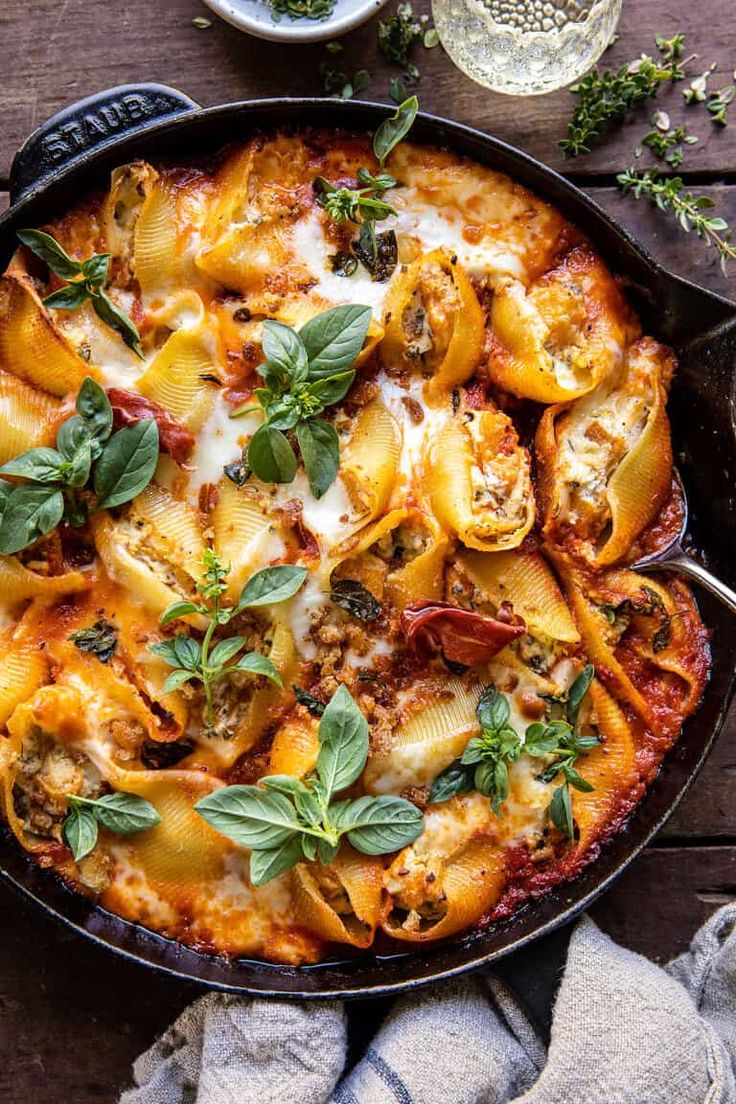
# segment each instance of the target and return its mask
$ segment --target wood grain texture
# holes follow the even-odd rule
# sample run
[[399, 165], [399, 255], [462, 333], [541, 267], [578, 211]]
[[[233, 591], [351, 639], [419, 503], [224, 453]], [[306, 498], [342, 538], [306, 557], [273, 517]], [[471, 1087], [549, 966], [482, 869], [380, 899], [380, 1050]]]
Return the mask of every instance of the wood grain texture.
[[[216, 18], [197, 0], [168, 0], [153, 6], [149, 0], [100, 5], [96, 0], [5, 0], [0, 7], [0, 113], [4, 122], [0, 139], [0, 179], [7, 177], [12, 155], [27, 133], [53, 113], [73, 100], [112, 85], [152, 79], [177, 86], [205, 105], [236, 99], [320, 93], [319, 62], [329, 57], [322, 46], [284, 46], [252, 39]], [[485, 129], [559, 168], [564, 165], [555, 141], [563, 136], [574, 101], [568, 91], [521, 101], [484, 90], [457, 71], [440, 48], [428, 51], [418, 47], [416, 59], [423, 73], [418, 89], [423, 108]], [[732, 0], [707, 0], [708, 18], [702, 7], [687, 0], [625, 0], [618, 41], [605, 55], [605, 65], [616, 66], [654, 48], [655, 33], [686, 32], [688, 49], [702, 56], [693, 66], [693, 76], [713, 60], [718, 64], [712, 87], [728, 84], [736, 55], [736, 24], [730, 16]], [[673, 120], [686, 118], [702, 141], [688, 151], [688, 168], [695, 171], [736, 172], [736, 125], [722, 130], [713, 125], [702, 106], [686, 110], [679, 86], [661, 91], [657, 104], [670, 112]], [[622, 129], [596, 151], [565, 166], [573, 173], [610, 173], [631, 163], [635, 147], [648, 128], [652, 105], [637, 108], [633, 124]], [[346, 37], [340, 61], [350, 72], [367, 67], [374, 79], [362, 97], [386, 101], [392, 71], [377, 50], [375, 18]], [[212, 27], [198, 31], [190, 21], [200, 14], [212, 17]], [[429, 0], [416, 0], [415, 11], [429, 11]]]

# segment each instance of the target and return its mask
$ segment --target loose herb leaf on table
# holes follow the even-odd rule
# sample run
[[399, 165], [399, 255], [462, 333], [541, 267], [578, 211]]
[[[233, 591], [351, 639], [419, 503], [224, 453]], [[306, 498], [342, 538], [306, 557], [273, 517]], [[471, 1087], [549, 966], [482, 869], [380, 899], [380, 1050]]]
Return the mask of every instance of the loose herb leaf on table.
[[51, 271], [60, 278], [69, 281], [66, 286], [44, 298], [44, 305], [55, 309], [74, 310], [89, 301], [100, 320], [119, 334], [125, 343], [139, 357], [143, 357], [139, 333], [133, 321], [107, 294], [104, 289], [108, 276], [111, 254], [96, 254], [83, 262], [74, 261], [54, 238], [45, 232], [31, 229], [18, 230], [17, 235], [21, 242], [46, 264]]
[[0, 478], [0, 554], [9, 555], [22, 551], [53, 530], [62, 519], [75, 528], [84, 525], [90, 509], [112, 508], [130, 501], [151, 482], [159, 456], [159, 434], [155, 419], [143, 419], [113, 433], [112, 407], [103, 388], [90, 376], [83, 381], [76, 402], [77, 414], [63, 422], [57, 433], [56, 448], [33, 448], [0, 466], [0, 475], [26, 480], [15, 486]]
[[[296, 477], [297, 459], [286, 433], [294, 429], [311, 490], [317, 498], [321, 497], [336, 479], [339, 465], [339, 438], [332, 424], [320, 417], [326, 408], [340, 401], [348, 392], [355, 378], [353, 364], [364, 343], [372, 313], [369, 306], [347, 305], [332, 308], [310, 319], [299, 331], [274, 320], [264, 320], [262, 343], [266, 361], [257, 369], [266, 384], [253, 393], [264, 413], [264, 421], [248, 443], [247, 465], [257, 477], [265, 482], [289, 483]], [[233, 411], [231, 417], [236, 418], [255, 409], [251, 404]]]
[[205, 551], [203, 577], [197, 588], [202, 597], [202, 602], [180, 601], [168, 607], [161, 617], [161, 625], [195, 614], [206, 619], [207, 625], [202, 642], [183, 633], [149, 646], [149, 650], [174, 668], [164, 684], [164, 692], [173, 692], [189, 682], [201, 682], [205, 694], [207, 723], [212, 724], [214, 720], [213, 688], [218, 681], [239, 672], [265, 676], [278, 685], [282, 685], [281, 677], [270, 659], [257, 652], [249, 652], [235, 659], [245, 646], [245, 638], [234, 636], [213, 643], [214, 632], [245, 610], [279, 604], [293, 597], [305, 581], [308, 572], [305, 568], [286, 564], [265, 568], [257, 572], [245, 583], [237, 603], [231, 606], [222, 605], [222, 598], [227, 588], [227, 577], [230, 571], [213, 551]]
[[366, 764], [369, 746], [368, 728], [365, 718], [345, 686], [340, 686], [325, 709], [319, 725], [319, 750], [315, 771], [302, 780], [286, 774], [262, 777], [259, 786], [239, 785], [224, 787], [201, 799], [194, 808], [210, 825], [241, 846], [251, 849], [250, 874], [253, 885], [261, 885], [306, 859], [327, 864], [336, 856], [344, 836], [355, 849], [372, 856], [396, 851], [414, 841], [424, 828], [421, 811], [403, 798], [389, 796], [334, 800], [335, 796], [357, 780]]

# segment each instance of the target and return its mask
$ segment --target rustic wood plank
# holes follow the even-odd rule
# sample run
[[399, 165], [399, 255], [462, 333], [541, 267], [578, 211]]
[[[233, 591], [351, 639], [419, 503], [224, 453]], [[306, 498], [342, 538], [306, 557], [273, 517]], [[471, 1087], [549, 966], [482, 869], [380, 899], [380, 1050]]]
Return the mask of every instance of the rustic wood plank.
[[[313, 94], [320, 91], [319, 62], [328, 57], [322, 46], [281, 46], [247, 37], [215, 17], [207, 31], [193, 28], [191, 18], [208, 13], [197, 0], [170, 0], [153, 14], [149, 0], [130, 0], [101, 9], [96, 0], [38, 0], [30, 6], [25, 0], [5, 0], [0, 13], [0, 109], [4, 123], [0, 143], [0, 179], [7, 176], [13, 153], [29, 131], [61, 107], [102, 87], [154, 78], [181, 88], [203, 104], [282, 94]], [[418, 48], [416, 57], [423, 74], [419, 89], [423, 108], [489, 130], [557, 167], [564, 166], [555, 141], [562, 136], [574, 101], [568, 92], [524, 99], [501, 96], [478, 87], [455, 68], [441, 48], [429, 51]], [[693, 72], [715, 60], [719, 66], [712, 84], [715, 89], [730, 82], [736, 51], [736, 23], [728, 17], [731, 0], [708, 0], [705, 9], [686, 0], [652, 0], [637, 5], [634, 17], [628, 0], [619, 29], [620, 38], [606, 55], [606, 65], [618, 65], [652, 49], [654, 33], [686, 32], [688, 48], [702, 55]], [[698, 171], [736, 172], [736, 127], [718, 129], [700, 106], [686, 110], [678, 87], [661, 92], [658, 103], [675, 119], [686, 118], [702, 140], [688, 151], [687, 168]], [[623, 129], [593, 153], [566, 166], [573, 172], [608, 174], [632, 161], [634, 149], [649, 126], [650, 104], [637, 110], [636, 124]], [[345, 51], [339, 58], [351, 71], [365, 66], [374, 77], [364, 97], [386, 100], [392, 71], [377, 50], [375, 18], [345, 38]], [[416, 11], [429, 10], [429, 0], [416, 0]]]
[[[0, 954], [0, 1097], [7, 1104], [23, 1104], [36, 1099], [42, 1086], [44, 1104], [96, 1104], [113, 1101], [129, 1080], [131, 1062], [199, 991], [196, 987], [149, 972], [65, 931], [5, 887], [0, 887], [0, 905], [5, 921]], [[698, 926], [721, 904], [736, 896], [736, 847], [699, 848], [656, 849], [641, 856], [591, 912], [595, 919], [614, 939], [661, 962], [685, 949]], [[361, 1007], [360, 1019], [376, 1015], [370, 1005]]]
[[614, 939], [656, 961], [665, 961], [685, 950], [694, 932], [719, 907], [736, 898], [736, 847], [695, 847], [651, 849], [643, 853], [591, 910], [591, 915]]

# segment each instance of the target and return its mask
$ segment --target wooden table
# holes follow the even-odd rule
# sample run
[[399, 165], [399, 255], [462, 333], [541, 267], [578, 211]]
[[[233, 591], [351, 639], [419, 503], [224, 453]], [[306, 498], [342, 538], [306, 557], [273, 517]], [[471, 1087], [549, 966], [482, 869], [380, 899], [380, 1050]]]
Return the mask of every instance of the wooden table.
[[[0, 7], [0, 194], [16, 147], [33, 127], [70, 101], [117, 83], [156, 80], [178, 86], [204, 105], [233, 99], [321, 92], [318, 64], [329, 57], [323, 47], [282, 47], [250, 39], [213, 17], [209, 29], [195, 29], [192, 18], [211, 14], [196, 0], [130, 0], [112, 4], [79, 0], [7, 0]], [[0, 893], [4, 935], [0, 942], [0, 1098], [7, 1104], [24, 1104], [42, 1095], [45, 1104], [112, 1102], [129, 1078], [130, 1062], [196, 993], [195, 987], [156, 976], [71, 935], [3, 888]], [[662, 960], [684, 949], [699, 923], [736, 893], [736, 725], [733, 717], [701, 775], [668, 827], [593, 910], [594, 916], [617, 940]], [[736, 297], [736, 264], [729, 279], [721, 273], [714, 254], [647, 205], [622, 196], [615, 186], [615, 173], [633, 162], [633, 151], [648, 127], [652, 106], [641, 107], [633, 121], [586, 157], [565, 165], [556, 149], [573, 102], [568, 92], [523, 101], [489, 93], [459, 74], [440, 49], [417, 49], [417, 61], [423, 72], [418, 90], [423, 108], [485, 129], [569, 173], [668, 266], [717, 291]], [[653, 34], [685, 31], [688, 50], [701, 54], [696, 72], [717, 61], [713, 89], [729, 83], [736, 60], [736, 26], [729, 16], [731, 0], [625, 0], [619, 39], [606, 56], [613, 66], [653, 49]], [[728, 220], [736, 226], [736, 103], [727, 129], [714, 128], [702, 108], [686, 110], [678, 87], [662, 93], [659, 104], [676, 121], [685, 116], [702, 141], [687, 151], [687, 177], [697, 189], [713, 197]], [[348, 37], [340, 59], [350, 71], [367, 67], [373, 78], [365, 97], [386, 101], [392, 72], [377, 52], [375, 19]], [[648, 154], [635, 163], [649, 164]]]

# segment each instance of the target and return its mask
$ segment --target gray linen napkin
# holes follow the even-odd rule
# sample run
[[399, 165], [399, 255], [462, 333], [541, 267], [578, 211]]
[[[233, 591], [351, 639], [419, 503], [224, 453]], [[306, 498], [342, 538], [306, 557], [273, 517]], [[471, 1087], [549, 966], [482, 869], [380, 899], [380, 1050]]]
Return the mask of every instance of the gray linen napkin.
[[397, 1001], [358, 1064], [341, 1080], [346, 1051], [346, 1013], [338, 1002], [299, 1004], [208, 994], [193, 1004], [134, 1066], [135, 1087], [122, 1095], [120, 1104], [439, 1104], [695, 1104], [736, 1104], [736, 903], [721, 908], [696, 935], [689, 951], [663, 969], [612, 942], [589, 918], [582, 918], [574, 932], [556, 1001], [548, 1053], [509, 988], [491, 975], [436, 986]]

